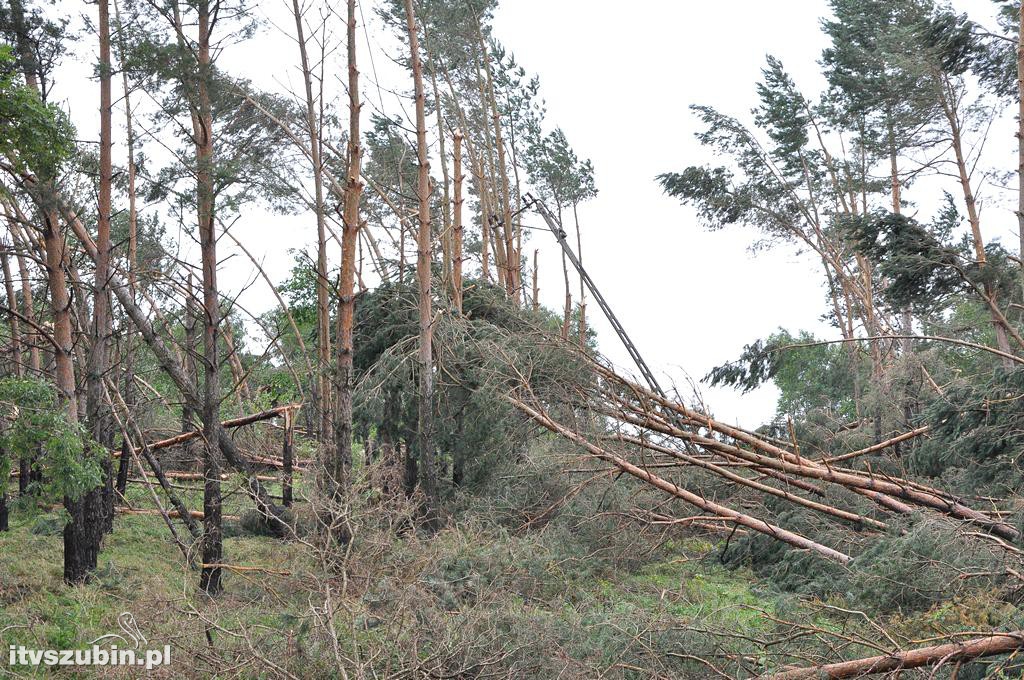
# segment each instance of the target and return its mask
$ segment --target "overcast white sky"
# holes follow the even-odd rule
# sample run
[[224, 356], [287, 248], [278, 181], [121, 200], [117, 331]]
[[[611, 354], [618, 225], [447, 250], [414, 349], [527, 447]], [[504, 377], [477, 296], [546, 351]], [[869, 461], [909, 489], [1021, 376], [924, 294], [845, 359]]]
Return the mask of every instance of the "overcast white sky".
[[[826, 42], [818, 26], [827, 9], [824, 0], [722, 0], [715, 2], [635, 0], [627, 5], [600, 0], [505, 0], [495, 20], [495, 33], [528, 71], [539, 74], [550, 126], [561, 125], [579, 156], [594, 160], [599, 197], [580, 208], [584, 263], [648, 362], [666, 384], [674, 381], [686, 389], [686, 375], [696, 380], [714, 366], [737, 357], [744, 345], [781, 327], [834, 335], [819, 319], [826, 306], [820, 266], [788, 247], [753, 255], [747, 250], [755, 235], [739, 227], [708, 234], [697, 225], [692, 210], [663, 195], [654, 179], [657, 174], [716, 160], [692, 138], [699, 125], [688, 111], [689, 104], [707, 104], [745, 119], [755, 104], [754, 89], [767, 53], [779, 57], [804, 91], [813, 96], [822, 85], [816, 62]], [[234, 231], [266, 264], [274, 279], [281, 280], [292, 265], [285, 248], [309, 246], [315, 242], [315, 224], [309, 216], [281, 217], [249, 212]], [[296, 47], [271, 25], [253, 44], [228, 49], [222, 64], [270, 90], [295, 80]], [[707, 404], [719, 417], [751, 427], [772, 416], [777, 392], [771, 386], [747, 395], [702, 387]], [[537, 231], [527, 248], [541, 248], [541, 285], [543, 302], [557, 309], [562, 303], [561, 268], [554, 239]], [[80, 80], [61, 89], [81, 130], [95, 130], [94, 84]], [[633, 368], [607, 323], [589, 306], [602, 351], [628, 370]], [[383, 82], [389, 78], [388, 40], [374, 36], [378, 26], [367, 3], [373, 58]], [[239, 288], [252, 279], [252, 267], [239, 257], [225, 264], [222, 286]], [[283, 0], [260, 0], [259, 11], [284, 28], [293, 29]], [[366, 102], [379, 102], [364, 43], [359, 44]], [[260, 312], [275, 303], [259, 281], [241, 299]], [[992, 15], [987, 0], [963, 0], [953, 4], [982, 20]], [[1012, 242], [1012, 225], [988, 227], [986, 237]], [[92, 5], [65, 0], [77, 12], [95, 12]], [[397, 98], [384, 91], [384, 105], [397, 111]], [[96, 59], [91, 49], [77, 56], [80, 62]], [[1014, 138], [990, 142], [1015, 149]], [[383, 83], [405, 88], [407, 83]]]

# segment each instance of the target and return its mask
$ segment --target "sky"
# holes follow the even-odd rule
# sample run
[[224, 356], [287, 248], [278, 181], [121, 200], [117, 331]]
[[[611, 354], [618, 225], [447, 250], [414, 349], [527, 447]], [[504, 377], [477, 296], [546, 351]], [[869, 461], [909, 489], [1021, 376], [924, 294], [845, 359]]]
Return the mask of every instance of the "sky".
[[[778, 392], [770, 384], [744, 396], [728, 388], [713, 389], [697, 382], [713, 367], [738, 357], [743, 346], [780, 328], [810, 331], [825, 339], [839, 336], [820, 319], [827, 306], [820, 264], [789, 246], [751, 253], [756, 233], [738, 226], [714, 232], [702, 230], [692, 209], [663, 194], [654, 177], [692, 165], [722, 163], [693, 139], [700, 126], [687, 107], [704, 103], [748, 122], [766, 54], [780, 58], [801, 89], [812, 96], [824, 86], [816, 63], [826, 42], [818, 26], [828, 7], [824, 0], [681, 2], [670, 0], [635, 0], [627, 5], [601, 0], [505, 0], [494, 19], [494, 34], [529, 72], [539, 74], [549, 127], [561, 126], [579, 157], [593, 160], [599, 195], [579, 208], [585, 267], [664, 386], [677, 385], [685, 396], [699, 388], [701, 401], [719, 418], [753, 428], [773, 416]], [[267, 24], [254, 41], [225, 50], [221, 63], [230, 73], [247, 76], [264, 89], [298, 91], [297, 50], [286, 32], [295, 30], [288, 1], [260, 0], [257, 7]], [[310, 247], [315, 243], [315, 222], [310, 215], [279, 216], [252, 208], [232, 228], [278, 282], [286, 276], [293, 262], [286, 249]], [[408, 88], [407, 77], [392, 60], [402, 45], [383, 35], [368, 2], [363, 12], [369, 28], [359, 45], [365, 122], [372, 108], [412, 109], [390, 90]], [[69, 72], [59, 90], [80, 130], [95, 130], [94, 82], [88, 80], [95, 51], [81, 47], [69, 59]], [[239, 301], [256, 313], [274, 307], [275, 300], [245, 257], [234, 252], [225, 238], [221, 282], [227, 293], [245, 289]], [[550, 235], [537, 230], [523, 250], [540, 249], [541, 302], [560, 310], [564, 293], [557, 245]], [[626, 371], [636, 370], [594, 303], [587, 307], [602, 352]], [[988, 0], [962, 0], [953, 4], [982, 20], [992, 15]], [[991, 235], [1012, 244], [1010, 227], [1002, 226]], [[94, 12], [93, 5], [64, 0], [76, 12]], [[345, 70], [338, 68], [330, 87], [338, 87]], [[994, 145], [1015, 150], [1012, 136]], [[538, 216], [527, 216], [523, 223], [540, 226]]]

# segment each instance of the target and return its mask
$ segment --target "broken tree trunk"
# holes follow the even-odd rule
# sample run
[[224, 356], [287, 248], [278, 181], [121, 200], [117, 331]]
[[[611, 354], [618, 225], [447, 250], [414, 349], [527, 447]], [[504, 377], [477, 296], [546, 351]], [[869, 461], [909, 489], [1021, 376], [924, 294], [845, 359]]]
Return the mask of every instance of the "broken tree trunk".
[[617, 467], [623, 471], [643, 481], [704, 511], [731, 521], [800, 549], [812, 551], [827, 559], [844, 564], [851, 561], [851, 557], [830, 547], [815, 542], [805, 537], [706, 499], [658, 476], [618, 456], [595, 445], [580, 435], [555, 421], [542, 412], [510, 396], [505, 396], [509, 402], [549, 430], [566, 438], [585, 449], [588, 453]]

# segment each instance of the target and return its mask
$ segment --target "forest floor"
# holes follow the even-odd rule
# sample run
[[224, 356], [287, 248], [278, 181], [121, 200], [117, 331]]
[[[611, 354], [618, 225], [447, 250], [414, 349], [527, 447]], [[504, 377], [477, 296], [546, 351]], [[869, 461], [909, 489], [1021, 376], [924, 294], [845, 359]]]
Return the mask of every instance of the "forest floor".
[[[553, 513], [549, 502], [575, 489], [547, 470], [566, 464], [563, 457], [540, 458], [535, 475], [507, 482], [505, 496], [486, 501], [462, 498], [458, 515], [439, 533], [430, 537], [402, 527], [403, 522], [358, 525], [343, 570], [324, 570], [323, 556], [309, 543], [254, 534], [237, 521], [226, 522], [225, 562], [265, 570], [226, 572], [224, 594], [212, 600], [196, 592], [197, 573], [188, 569], [159, 515], [120, 515], [104, 544], [97, 575], [90, 585], [69, 588], [61, 582], [61, 519], [58, 513], [14, 511], [11, 531], [0, 534], [0, 636], [5, 644], [38, 649], [77, 649], [106, 634], [121, 633], [118, 616], [130, 612], [151, 647], [171, 646], [171, 665], [153, 670], [144, 677], [342, 677], [337, 668], [348, 668], [349, 677], [414, 677], [448, 674], [452, 677], [711, 677], [719, 667], [730, 677], [748, 674], [723, 657], [740, 658], [748, 669], [767, 662], [772, 638], [796, 635], [812, 644], [817, 636], [866, 628], [865, 618], [828, 607], [815, 598], [785, 594], [744, 568], [728, 568], [719, 561], [728, 537], [697, 536], [675, 528], [645, 527], [623, 517], [637, 500], [637, 491], [606, 477], [583, 487]], [[925, 636], [946, 617], [964, 618], [974, 605], [952, 603], [902, 623]], [[67, 670], [64, 677], [139, 677], [137, 669]], [[250, 505], [243, 493], [233, 493], [226, 500], [224, 514], [242, 515]], [[44, 670], [2, 665], [0, 671], [14, 677], [42, 677]], [[151, 503], [146, 487], [131, 485], [128, 499], [139, 508]], [[199, 491], [185, 491], [186, 502], [201, 508]], [[854, 643], [865, 656], [875, 650]], [[829, 606], [844, 606], [841, 596]]]

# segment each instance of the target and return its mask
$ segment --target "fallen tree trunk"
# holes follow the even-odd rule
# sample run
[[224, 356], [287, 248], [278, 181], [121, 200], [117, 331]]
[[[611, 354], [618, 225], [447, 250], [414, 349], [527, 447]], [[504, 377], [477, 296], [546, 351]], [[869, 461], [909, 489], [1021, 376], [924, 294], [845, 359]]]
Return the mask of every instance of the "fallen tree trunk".
[[845, 564], [851, 561], [851, 557], [830, 547], [815, 542], [805, 537], [736, 511], [704, 498], [655, 475], [648, 471], [622, 458], [595, 445], [580, 435], [555, 421], [542, 412], [506, 394], [506, 399], [514, 406], [551, 431], [564, 437], [583, 448], [596, 457], [614, 465], [625, 472], [643, 481], [704, 511], [729, 520], [798, 548], [812, 551], [830, 560]]
[[866, 525], [883, 531], [888, 528], [885, 523], [869, 517], [821, 503], [791, 493], [744, 477], [712, 463], [698, 459], [681, 452], [635, 437], [624, 435], [616, 435], [619, 441], [668, 455], [692, 465], [709, 471], [739, 485], [748, 487], [824, 514], [860, 525]]
[[745, 442], [756, 448], [773, 451], [778, 457], [770, 457], [723, 443], [716, 440], [689, 432], [647, 414], [644, 418], [625, 416], [623, 421], [674, 437], [686, 439], [700, 446], [726, 453], [732, 456], [791, 475], [801, 476], [834, 483], [853, 490], [885, 495], [938, 511], [955, 518], [977, 524], [993, 534], [1008, 540], [1017, 540], [1021, 533], [1014, 527], [950, 499], [919, 490], [884, 477], [845, 472], [814, 464], [793, 454], [753, 438]]
[[[289, 404], [264, 411], [221, 422], [221, 428], [235, 428], [279, 417], [290, 410], [300, 408], [300, 404]], [[179, 445], [202, 435], [202, 430], [193, 430], [172, 437], [149, 444], [149, 450], [154, 451]], [[115, 453], [115, 457], [120, 454]]]
[[[117, 507], [116, 510], [118, 514], [133, 515], [159, 515], [163, 514], [160, 510], [152, 509], [134, 509]], [[202, 511], [194, 510], [188, 510], [188, 515], [194, 519], [202, 520], [206, 517]], [[177, 510], [171, 510], [166, 512], [167, 516], [174, 518], [181, 518], [181, 512]], [[227, 520], [239, 521], [241, 517], [233, 515], [222, 515], [222, 519]]]
[[982, 657], [1008, 653], [1024, 647], [1024, 630], [975, 638], [960, 642], [919, 648], [897, 653], [823, 665], [792, 669], [765, 676], [771, 680], [816, 680], [820, 678], [854, 678], [872, 674], [885, 673], [906, 669], [940, 665], [946, 663], [966, 661]]

